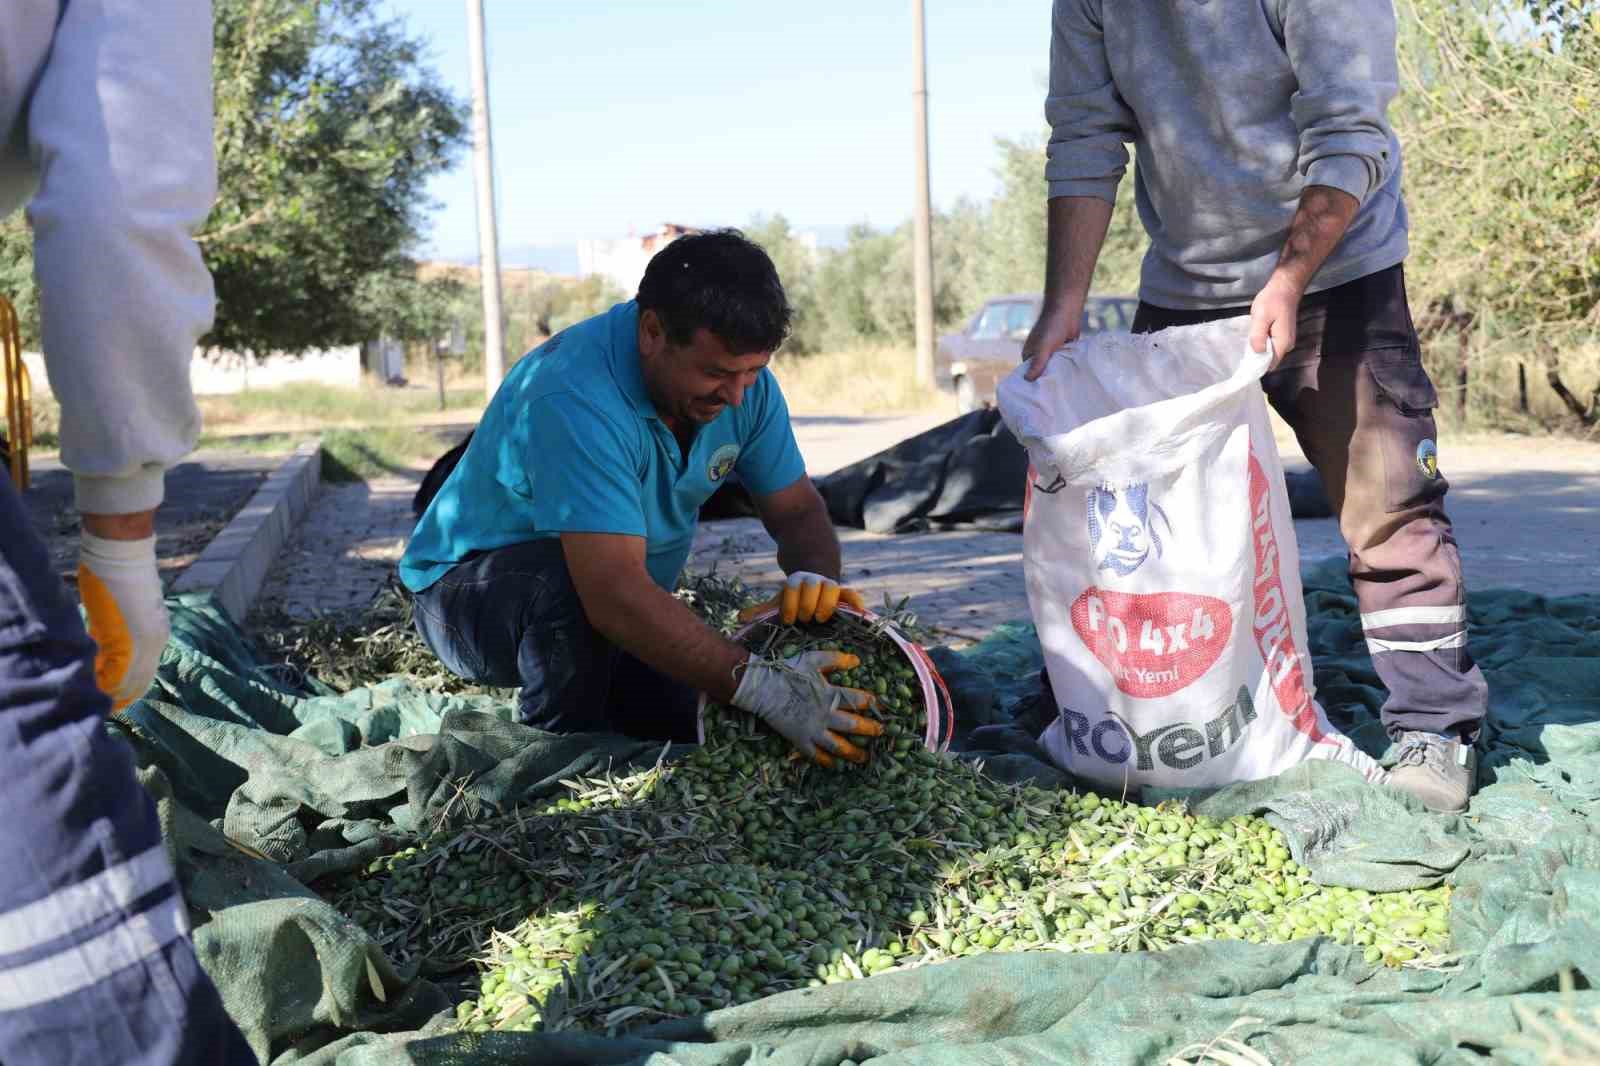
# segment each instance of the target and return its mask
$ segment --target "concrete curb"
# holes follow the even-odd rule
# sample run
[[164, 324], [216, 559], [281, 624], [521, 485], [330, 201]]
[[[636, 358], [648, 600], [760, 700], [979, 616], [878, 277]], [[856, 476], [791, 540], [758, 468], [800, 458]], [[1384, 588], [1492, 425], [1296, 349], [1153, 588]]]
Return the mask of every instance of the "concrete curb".
[[322, 448], [319, 440], [302, 446], [272, 473], [244, 506], [173, 584], [174, 593], [211, 592], [232, 620], [242, 623], [273, 562], [320, 489]]

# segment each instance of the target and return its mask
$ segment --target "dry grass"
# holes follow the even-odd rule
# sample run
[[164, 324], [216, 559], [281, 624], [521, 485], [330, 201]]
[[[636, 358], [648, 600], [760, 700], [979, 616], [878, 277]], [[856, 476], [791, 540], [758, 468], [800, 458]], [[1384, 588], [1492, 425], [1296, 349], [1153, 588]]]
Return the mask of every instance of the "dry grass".
[[1587, 1066], [1600, 1060], [1600, 1012], [1580, 1010], [1564, 1005], [1543, 1015], [1519, 1006], [1514, 1011], [1523, 1030], [1512, 1040], [1513, 1045], [1536, 1054], [1539, 1066]]
[[[37, 451], [52, 451], [59, 448], [60, 409], [52, 394], [34, 392], [31, 401], [32, 425], [32, 448]], [[0, 397], [0, 408], [3, 408], [4, 399]], [[1, 416], [4, 409], [0, 409]]]
[[1247, 1040], [1250, 1031], [1259, 1026], [1261, 1019], [1249, 1017], [1240, 1017], [1222, 1033], [1207, 1042], [1191, 1044], [1167, 1059], [1164, 1066], [1273, 1066], [1270, 1060], [1234, 1036], [1241, 1033]]
[[[437, 392], [433, 388], [355, 389], [303, 384], [199, 398], [207, 442], [216, 443], [228, 436], [382, 425], [388, 426], [475, 421], [483, 408], [482, 381], [465, 378], [448, 383], [446, 410], [439, 409]], [[1472, 400], [1465, 424], [1457, 417], [1453, 347], [1434, 345], [1427, 360], [1442, 401], [1437, 414], [1441, 435], [1457, 442], [1497, 438], [1506, 431], [1538, 437], [1550, 435], [1594, 438], [1596, 431], [1582, 432], [1546, 381], [1543, 361], [1508, 345], [1485, 344], [1471, 353], [1469, 389]], [[772, 364], [791, 410], [800, 415], [893, 415], [946, 408], [954, 415], [955, 403], [949, 394], [916, 385], [911, 349], [872, 346], [799, 357], [780, 355]], [[1566, 386], [1586, 400], [1600, 382], [1600, 342], [1563, 350], [1560, 365]], [[59, 410], [52, 396], [41, 394], [34, 398], [35, 449], [46, 453], [58, 447]], [[1518, 413], [1518, 362], [1525, 364], [1530, 414]], [[1292, 454], [1297, 451], [1285, 426], [1275, 424], [1280, 446]]]
[[[1522, 342], [1477, 340], [1469, 351], [1468, 408], [1464, 420], [1459, 411], [1459, 351], [1452, 336], [1429, 345], [1424, 360], [1440, 400], [1434, 413], [1440, 442], [1448, 442], [1454, 454], [1464, 447], [1488, 450], [1511, 443], [1547, 456], [1556, 453], [1580, 457], [1592, 456], [1593, 442], [1600, 441], [1600, 426], [1582, 427], [1547, 382], [1545, 360]], [[1575, 343], [1560, 352], [1560, 374], [1566, 386], [1586, 403], [1600, 384], [1600, 342]], [[1280, 453], [1297, 461], [1304, 459], [1291, 431], [1274, 412], [1271, 417]], [[1529, 412], [1520, 412], [1519, 364], [1524, 368]]]
[[[484, 405], [481, 383], [460, 382], [447, 387], [445, 409], [440, 409], [437, 390], [416, 388], [396, 389], [377, 387], [358, 389], [303, 383], [223, 395], [209, 395], [196, 398], [202, 414], [202, 447], [233, 446], [234, 437], [238, 448], [250, 450], [289, 451], [297, 441], [324, 430], [376, 430], [397, 434], [403, 426], [475, 422]], [[35, 450], [50, 453], [59, 447], [59, 406], [52, 395], [35, 395], [33, 407]], [[284, 437], [280, 443], [266, 439]], [[261, 438], [256, 443], [242, 438]]]
[[[1459, 350], [1452, 339], [1435, 341], [1427, 352], [1427, 364], [1441, 396], [1438, 417], [1442, 430], [1506, 430], [1537, 435], [1548, 433], [1594, 437], [1596, 428], [1583, 429], [1547, 381], [1546, 357], [1522, 339], [1489, 340], [1479, 337], [1469, 350], [1467, 415], [1464, 426], [1459, 415]], [[1559, 372], [1566, 387], [1586, 403], [1600, 384], [1600, 341], [1576, 340], [1559, 348]], [[1527, 413], [1521, 411], [1519, 365], [1526, 379]]]
[[[321, 437], [324, 446], [323, 471], [325, 481], [356, 481], [426, 465], [450, 446], [451, 441], [425, 429], [428, 424], [454, 424], [475, 419], [482, 406], [481, 389], [448, 391], [450, 410], [439, 412], [436, 392], [420, 398], [414, 390], [355, 390], [316, 385], [292, 385], [270, 390], [199, 398], [204, 427], [196, 449], [223, 449], [237, 453], [286, 455], [302, 443]], [[59, 407], [52, 396], [34, 398], [35, 454], [50, 454], [58, 448]]]
[[1559, 1003], [1551, 1009], [1544, 1002], [1535, 1007], [1519, 1005], [1512, 1008], [1520, 1029], [1510, 1042], [1513, 1047], [1534, 1053], [1540, 1066], [1579, 1066], [1600, 1061], [1600, 1011], [1576, 1007], [1576, 980], [1572, 970], [1564, 968], [1558, 974]]
[[954, 398], [930, 387], [919, 386], [915, 380], [914, 357], [911, 349], [884, 347], [866, 347], [800, 356], [781, 355], [771, 363], [791, 412], [799, 415], [883, 415], [911, 413], [946, 407], [955, 412]]
[[485, 405], [481, 388], [453, 387], [446, 389], [445, 407], [441, 409], [435, 388], [389, 388], [378, 386], [356, 389], [309, 383], [298, 383], [267, 389], [198, 397], [206, 435], [216, 437], [267, 430], [289, 431], [372, 426], [393, 426], [421, 422], [475, 419]]

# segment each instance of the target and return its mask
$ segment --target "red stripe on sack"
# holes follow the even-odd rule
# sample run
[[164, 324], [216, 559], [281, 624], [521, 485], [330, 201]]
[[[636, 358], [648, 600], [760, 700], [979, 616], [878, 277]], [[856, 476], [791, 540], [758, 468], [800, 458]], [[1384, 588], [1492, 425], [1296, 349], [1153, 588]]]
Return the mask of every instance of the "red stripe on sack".
[[1249, 458], [1251, 517], [1255, 562], [1252, 629], [1282, 713], [1291, 719], [1295, 728], [1316, 742], [1333, 742], [1320, 728], [1314, 704], [1308, 691], [1299, 653], [1294, 641], [1289, 609], [1280, 575], [1278, 542], [1271, 518], [1269, 483], [1252, 447]]
[[1027, 471], [1024, 496], [1023, 513], [1024, 524], [1026, 523], [1031, 507], [1031, 501], [1035, 476], [1035, 471], [1030, 461]]

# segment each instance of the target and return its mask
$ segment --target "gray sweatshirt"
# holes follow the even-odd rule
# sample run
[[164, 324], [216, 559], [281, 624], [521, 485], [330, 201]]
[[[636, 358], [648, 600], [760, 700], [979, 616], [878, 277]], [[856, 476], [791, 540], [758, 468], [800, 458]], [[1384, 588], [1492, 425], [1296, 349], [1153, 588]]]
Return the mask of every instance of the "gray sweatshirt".
[[1407, 216], [1401, 193], [1401, 148], [1385, 116], [1397, 90], [1396, 25], [1391, 0], [1055, 0], [1046, 117], [1051, 129], [1046, 173], [1050, 196], [1094, 196], [1112, 200], [1129, 158], [1124, 141], [1136, 145], [1136, 205], [1151, 242], [1142, 268], [1141, 299], [1169, 309], [1206, 309], [1249, 305], [1277, 263], [1301, 191], [1307, 184], [1334, 187], [1357, 197], [1362, 207], [1344, 238], [1313, 280], [1312, 291], [1333, 287], [1402, 262], [1407, 252]]
[[61, 460], [74, 473], [79, 511], [115, 514], [149, 510], [162, 502], [164, 471], [192, 449], [201, 425], [188, 376], [196, 341], [212, 325], [213, 284], [191, 234], [206, 219], [216, 190], [211, 105], [211, 13], [209, 0], [4, 0], [0, 5], [0, 215], [28, 203], [42, 316], [42, 345], [52, 391], [61, 405]]

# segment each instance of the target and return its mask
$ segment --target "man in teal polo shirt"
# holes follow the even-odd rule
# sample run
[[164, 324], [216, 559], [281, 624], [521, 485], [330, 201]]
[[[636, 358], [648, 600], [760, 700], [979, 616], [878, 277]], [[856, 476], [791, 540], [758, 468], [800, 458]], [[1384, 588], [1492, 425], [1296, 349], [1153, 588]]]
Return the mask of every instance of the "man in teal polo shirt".
[[501, 384], [458, 464], [423, 513], [399, 569], [414, 597], [417, 629], [448, 669], [478, 683], [520, 687], [519, 714], [529, 724], [555, 732], [607, 731], [654, 739], [693, 740], [699, 692], [760, 717], [809, 757], [827, 765], [834, 755], [861, 762], [866, 754], [846, 737], [879, 735], [878, 723], [850, 712], [871, 706], [870, 694], [829, 684], [828, 674], [853, 665], [853, 656], [816, 652], [785, 661], [762, 660], [703, 625], [672, 592], [689, 553], [700, 507], [735, 470], [778, 546], [778, 560], [787, 575], [784, 617], [826, 620], [840, 600], [860, 606], [859, 596], [838, 584], [841, 551], [823, 502], [805, 472], [781, 392], [766, 365], [788, 331], [790, 310], [775, 268], [765, 252], [733, 230], [680, 238], [651, 259], [635, 300], [564, 330], [520, 361]]

